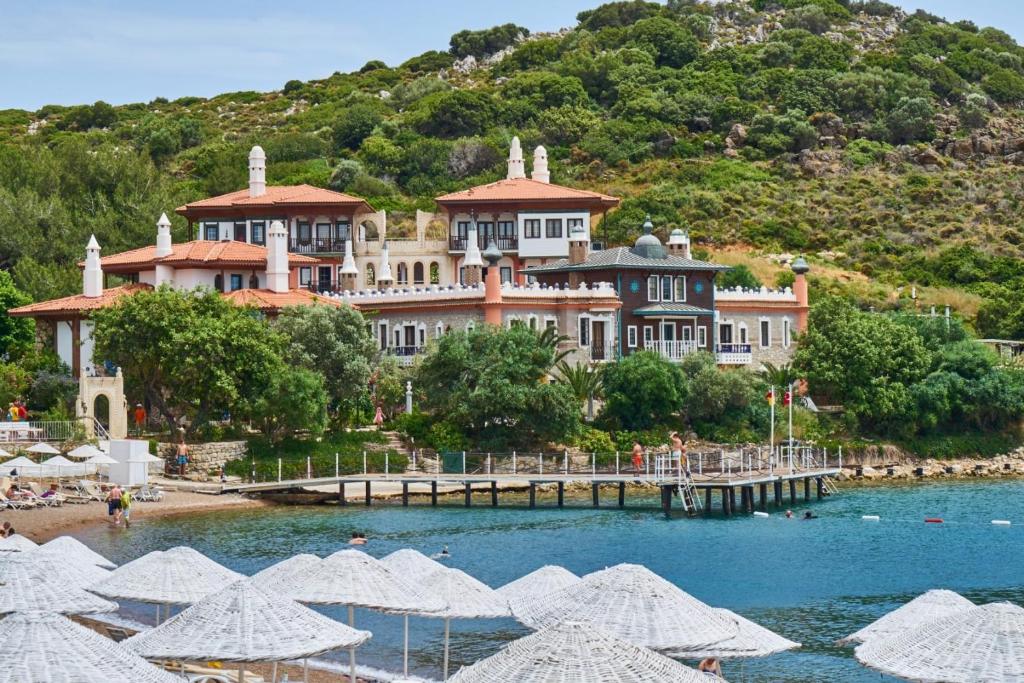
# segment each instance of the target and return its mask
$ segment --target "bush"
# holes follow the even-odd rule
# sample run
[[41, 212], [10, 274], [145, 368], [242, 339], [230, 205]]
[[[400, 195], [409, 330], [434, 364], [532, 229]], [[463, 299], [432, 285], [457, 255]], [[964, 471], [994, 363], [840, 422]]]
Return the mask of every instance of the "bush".
[[616, 451], [615, 444], [610, 435], [603, 431], [584, 425], [573, 439], [572, 445], [584, 452], [593, 453], [609, 453]]
[[383, 121], [382, 105], [371, 102], [359, 102], [345, 109], [339, 116], [332, 127], [332, 137], [336, 148], [341, 149], [345, 148], [354, 150], [359, 148], [361, 144], [373, 131], [375, 127]]
[[528, 29], [511, 23], [477, 31], [464, 30], [452, 35], [450, 39], [450, 53], [456, 57], [461, 58], [473, 56], [479, 59], [497, 52], [513, 44], [518, 40], [531, 34]]
[[631, 354], [619, 362], [607, 366], [603, 374], [605, 402], [601, 417], [627, 429], [645, 429], [668, 420], [681, 409], [685, 396], [685, 385], [682, 373], [676, 365], [653, 352], [642, 351]]
[[783, 20], [783, 24], [786, 28], [806, 30], [816, 35], [824, 34], [831, 26], [831, 20], [822, 7], [813, 4], [809, 4], [789, 11]]
[[345, 191], [351, 186], [355, 179], [364, 174], [363, 167], [358, 161], [351, 159], [342, 159], [338, 164], [332, 173], [329, 183], [330, 188], [337, 191]]

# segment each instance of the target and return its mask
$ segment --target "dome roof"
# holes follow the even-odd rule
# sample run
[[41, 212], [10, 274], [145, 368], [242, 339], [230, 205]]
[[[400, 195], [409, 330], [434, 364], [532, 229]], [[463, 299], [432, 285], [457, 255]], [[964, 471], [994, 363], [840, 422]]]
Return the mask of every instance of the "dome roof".
[[794, 273], [800, 275], [805, 274], [810, 271], [810, 267], [803, 256], [799, 256], [791, 263], [791, 269]]
[[631, 251], [635, 254], [648, 258], [666, 258], [667, 252], [659, 239], [652, 234], [653, 226], [650, 215], [648, 214], [643, 225], [644, 234], [637, 239]]
[[499, 262], [503, 255], [502, 253], [493, 240], [491, 242], [481, 256], [492, 266]]

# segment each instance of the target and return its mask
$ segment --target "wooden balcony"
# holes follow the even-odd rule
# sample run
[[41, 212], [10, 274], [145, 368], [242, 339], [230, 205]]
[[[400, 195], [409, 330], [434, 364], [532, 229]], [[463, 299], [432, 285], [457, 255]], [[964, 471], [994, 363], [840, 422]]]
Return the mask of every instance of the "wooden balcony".
[[320, 237], [298, 238], [293, 237], [289, 239], [289, 250], [293, 253], [307, 254], [322, 253], [343, 253], [345, 249], [345, 239], [337, 237]]
[[[486, 249], [492, 239], [502, 252], [518, 251], [518, 237], [497, 237], [491, 238], [478, 235], [477, 243], [480, 250], [482, 251]], [[449, 241], [449, 251], [465, 251], [468, 241], [467, 237], [456, 235], [451, 235]]]

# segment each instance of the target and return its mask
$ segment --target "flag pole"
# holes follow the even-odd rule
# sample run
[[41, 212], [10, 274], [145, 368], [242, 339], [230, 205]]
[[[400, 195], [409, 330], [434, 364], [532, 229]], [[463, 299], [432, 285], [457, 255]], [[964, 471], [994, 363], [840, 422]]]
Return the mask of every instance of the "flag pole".
[[788, 438], [789, 442], [789, 467], [791, 475], [793, 471], [793, 411], [794, 393], [793, 391], [795, 383], [791, 382], [788, 389], [789, 402], [788, 409], [788, 430], [789, 434]]
[[772, 385], [769, 392], [770, 416], [770, 428], [769, 459], [770, 471], [774, 471], [774, 442], [775, 420], [775, 400], [774, 385]]

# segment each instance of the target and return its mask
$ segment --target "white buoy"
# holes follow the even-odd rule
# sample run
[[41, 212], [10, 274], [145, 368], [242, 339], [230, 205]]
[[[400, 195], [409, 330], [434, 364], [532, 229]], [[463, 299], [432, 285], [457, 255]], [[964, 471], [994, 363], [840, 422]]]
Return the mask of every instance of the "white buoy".
[[1011, 521], [1007, 520], [992, 520], [991, 523], [993, 525], [1005, 526], [1009, 526], [1011, 525]]
[[756, 511], [752, 514], [756, 517], [761, 517], [766, 518], [770, 516], [767, 512]]
[[880, 516], [876, 515], [863, 515], [861, 520], [868, 521], [880, 521]]

